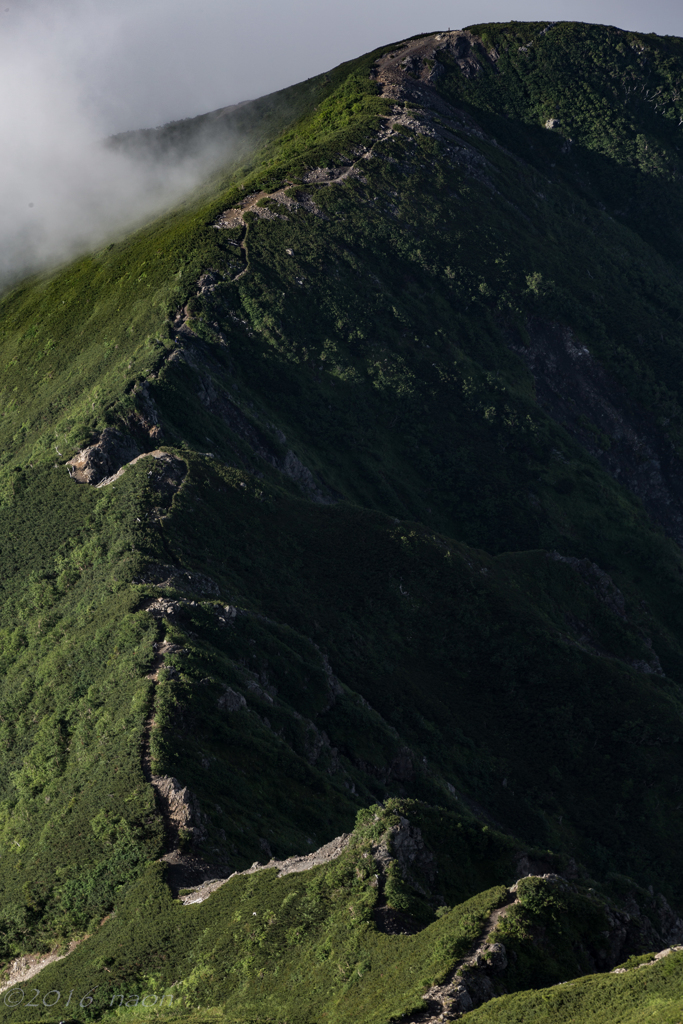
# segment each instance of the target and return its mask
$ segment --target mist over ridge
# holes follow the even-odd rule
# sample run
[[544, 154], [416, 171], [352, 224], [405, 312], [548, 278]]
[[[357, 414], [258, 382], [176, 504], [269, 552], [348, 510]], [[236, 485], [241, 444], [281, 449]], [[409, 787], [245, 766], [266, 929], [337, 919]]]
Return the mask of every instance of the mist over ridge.
[[[41, 102], [40, 88], [48, 84], [42, 81], [22, 102], [14, 117], [4, 116], [0, 128], [0, 141], [5, 157], [0, 167], [0, 289], [35, 271], [69, 258], [136, 226], [180, 199], [231, 153], [230, 141], [223, 137], [218, 145], [206, 138], [204, 145], [176, 160], [161, 160], [149, 152], [132, 155], [97, 136], [96, 129], [81, 108], [78, 97], [64, 85], [48, 109]], [[0, 76], [0, 83], [12, 74], [12, 66], [4, 61]]]
[[101, 16], [102, 39], [93, 38], [92, 24], [78, 32], [78, 15], [84, 6], [76, 4], [52, 13], [42, 5], [25, 8], [12, 25], [5, 10], [0, 39], [0, 93], [7, 98], [0, 109], [0, 219], [0, 287], [1, 291], [25, 276], [75, 256], [137, 226], [180, 199], [234, 153], [237, 140], [228, 131], [194, 132], [191, 148], [172, 152], [138, 144], [132, 152], [108, 131], [109, 118], [90, 88], [83, 56], [92, 40], [101, 60], [106, 60], [125, 19], [116, 22], [106, 11]]
[[[137, 150], [133, 160], [123, 147], [102, 146], [102, 140], [115, 133], [126, 133], [192, 116], [274, 90], [323, 71], [392, 37], [399, 38], [430, 28], [412, 3], [380, 4], [357, 19], [321, 11], [304, 0], [285, 14], [264, 0], [248, 11], [207, 0], [191, 18], [183, 5], [152, 0], [136, 4], [66, 0], [58, 4], [18, 0], [0, 11], [0, 88], [5, 101], [0, 109], [0, 239], [0, 290], [33, 272], [68, 259], [144, 222], [185, 195], [234, 151], [229, 139], [200, 138], [193, 152], [171, 160]], [[541, 3], [513, 4], [496, 0], [486, 12], [487, 19], [544, 17]], [[484, 14], [474, 3], [459, 6], [456, 18], [448, 5], [439, 1], [430, 13], [430, 21], [465, 23]], [[631, 5], [603, 4], [591, 13], [598, 19], [634, 21]], [[553, 18], [586, 16], [582, 3], [568, 2], [551, 11]], [[677, 29], [672, 15], [652, 12], [652, 27], [659, 31]], [[270, 27], [264, 38], [257, 26], [264, 20]]]

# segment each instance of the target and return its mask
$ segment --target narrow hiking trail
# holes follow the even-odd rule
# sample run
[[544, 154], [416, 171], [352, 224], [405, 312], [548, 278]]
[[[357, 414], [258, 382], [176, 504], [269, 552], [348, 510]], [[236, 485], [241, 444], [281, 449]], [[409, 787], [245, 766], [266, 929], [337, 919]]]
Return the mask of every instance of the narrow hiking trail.
[[[274, 192], [258, 191], [245, 196], [238, 204], [225, 210], [214, 223], [214, 228], [221, 230], [241, 229], [240, 237], [228, 241], [239, 250], [244, 266], [231, 280], [237, 283], [250, 269], [248, 239], [252, 215], [260, 220], [288, 220], [291, 213], [301, 210], [327, 220], [327, 215], [315, 204], [315, 191], [306, 191], [305, 186], [323, 187], [341, 184], [354, 177], [363, 180], [363, 162], [377, 155], [377, 148], [397, 134], [401, 127], [440, 138], [452, 150], [456, 160], [467, 165], [466, 169], [481, 178], [482, 157], [463, 140], [453, 148], [453, 129], [483, 138], [483, 134], [471, 118], [462, 111], [456, 111], [439, 96], [434, 87], [445, 68], [435, 58], [439, 51], [448, 51], [468, 77], [478, 74], [483, 51], [475, 57], [473, 47], [477, 40], [469, 32], [447, 32], [408, 41], [376, 61], [371, 73], [380, 87], [380, 94], [387, 99], [397, 101], [391, 113], [381, 119], [381, 125], [370, 145], [359, 147], [349, 161], [333, 167], [319, 167], [308, 170], [298, 184], [288, 181]], [[434, 112], [453, 121], [450, 128], [434, 121]], [[418, 102], [425, 109], [409, 110], [407, 101]], [[489, 53], [486, 58], [493, 63], [498, 56]]]
[[505, 946], [500, 942], [489, 943], [489, 938], [500, 920], [517, 900], [514, 886], [508, 889], [506, 904], [494, 910], [486, 922], [476, 945], [467, 956], [456, 962], [443, 983], [431, 987], [423, 996], [428, 1008], [404, 1018], [404, 1024], [440, 1024], [458, 1019], [498, 994], [490, 976], [504, 971], [508, 963]]

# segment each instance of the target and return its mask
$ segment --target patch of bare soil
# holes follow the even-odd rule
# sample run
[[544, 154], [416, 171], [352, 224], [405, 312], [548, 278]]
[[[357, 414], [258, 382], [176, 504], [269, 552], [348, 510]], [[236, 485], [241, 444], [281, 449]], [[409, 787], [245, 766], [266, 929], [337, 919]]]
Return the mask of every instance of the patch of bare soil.
[[23, 983], [34, 977], [44, 968], [67, 957], [84, 939], [73, 939], [66, 952], [60, 953], [56, 951], [44, 955], [36, 954], [29, 954], [18, 957], [10, 963], [9, 967], [4, 971], [0, 985], [0, 993]]

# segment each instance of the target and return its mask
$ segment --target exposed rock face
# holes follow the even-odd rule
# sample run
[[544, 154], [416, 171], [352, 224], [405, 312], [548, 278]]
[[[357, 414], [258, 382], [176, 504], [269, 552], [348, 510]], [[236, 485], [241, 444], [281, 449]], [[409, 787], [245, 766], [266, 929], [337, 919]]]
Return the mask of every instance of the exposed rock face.
[[393, 856], [398, 861], [404, 880], [419, 892], [429, 893], [424, 884], [431, 885], [436, 877], [437, 870], [435, 857], [427, 847], [419, 828], [410, 824], [407, 819], [401, 818], [400, 824], [391, 829], [385, 842], [378, 848], [375, 857], [380, 862], [387, 856], [384, 852], [385, 848], [389, 856]]
[[539, 860], [533, 859], [525, 852], [521, 852], [517, 855], [515, 867], [515, 877], [519, 878], [531, 875], [543, 875], [552, 871], [551, 866], [546, 862]]
[[247, 703], [245, 698], [230, 687], [226, 687], [224, 692], [218, 700], [218, 705], [219, 709], [231, 712], [236, 712], [246, 707]]
[[221, 281], [221, 275], [215, 270], [210, 269], [201, 275], [197, 283], [198, 285], [198, 294], [201, 295], [211, 293]]
[[647, 902], [640, 896], [637, 901], [633, 894], [624, 904], [623, 911], [611, 912], [614, 920], [609, 922], [619, 933], [624, 935], [624, 942], [617, 956], [610, 963], [606, 962], [605, 966], [610, 968], [623, 959], [634, 950], [643, 951], [652, 950], [683, 943], [683, 920], [673, 911], [665, 897], [660, 893]]
[[[473, 952], [455, 965], [443, 983], [431, 987], [423, 996], [428, 1008], [404, 1019], [404, 1024], [436, 1024], [457, 1019], [499, 994], [504, 985], [505, 971], [508, 966], [508, 955], [504, 944], [495, 940], [495, 926], [517, 900], [518, 882], [508, 888], [508, 901], [491, 915]], [[602, 936], [599, 948], [584, 951], [596, 971], [605, 971], [644, 949], [661, 949], [662, 945], [670, 944], [649, 962], [648, 966], [677, 949], [683, 935], [683, 922], [676, 918], [662, 895], [653, 898], [652, 916], [656, 918], [656, 927], [640, 909], [633, 898], [631, 904], [632, 913], [599, 903], [605, 910], [607, 929]], [[577, 892], [576, 887], [560, 875], [549, 873], [541, 876], [548, 886], [567, 892]], [[543, 937], [539, 935], [534, 941], [543, 944]]]
[[[627, 621], [624, 597], [609, 575], [597, 565], [586, 558], [582, 559], [561, 556], [557, 551], [549, 552], [549, 558], [567, 565], [579, 574], [583, 580], [594, 592], [598, 598], [615, 615]], [[652, 640], [643, 634], [642, 639], [645, 646], [651, 649], [649, 659], [635, 660], [624, 662], [637, 670], [647, 674], [665, 676], [658, 656], [652, 648]], [[596, 650], [590, 636], [587, 632], [581, 639], [581, 643], [604, 656], [604, 652]], [[574, 623], [583, 628], [583, 623]]]
[[358, 759], [354, 762], [360, 769], [379, 780], [385, 785], [409, 782], [413, 779], [415, 771], [414, 761], [418, 759], [410, 747], [401, 747], [396, 755], [388, 766], [380, 767], [365, 761]]
[[665, 432], [648, 412], [637, 405], [618, 383], [602, 367], [586, 347], [578, 342], [568, 327], [533, 319], [526, 324], [530, 342], [528, 346], [510, 334], [505, 337], [510, 347], [520, 355], [533, 375], [538, 403], [554, 420], [562, 425], [616, 479], [641, 500], [650, 514], [674, 540], [683, 546], [683, 464]]
[[216, 883], [216, 887], [230, 875], [231, 870], [227, 862], [221, 865], [214, 863], [210, 865], [200, 857], [190, 853], [185, 853], [176, 848], [159, 859], [167, 866], [165, 879], [175, 896], [182, 889], [200, 885], [211, 879]]
[[184, 602], [163, 598], [159, 598], [150, 602], [146, 610], [155, 617], [167, 618], [172, 621], [181, 613]]
[[162, 431], [159, 421], [159, 414], [155, 404], [149, 393], [150, 381], [147, 380], [136, 385], [133, 393], [135, 398], [135, 414], [131, 417], [132, 425], [140, 428], [153, 440], [158, 442], [162, 436]]
[[201, 902], [207, 898], [211, 893], [234, 877], [253, 874], [260, 871], [277, 868], [279, 877], [294, 873], [300, 873], [330, 862], [340, 856], [346, 848], [351, 838], [349, 834], [343, 834], [308, 855], [290, 857], [284, 860], [271, 859], [268, 863], [262, 864], [255, 862], [250, 868], [240, 872], [235, 872], [226, 879], [214, 879], [199, 887], [192, 893], [181, 897], [183, 903], [187, 905]]
[[164, 504], [170, 504], [170, 499], [176, 492], [184, 480], [187, 470], [183, 461], [168, 453], [160, 451], [148, 453], [154, 460], [148, 471], [149, 483], [152, 488], [168, 500]]
[[[584, 951], [596, 972], [610, 970], [633, 954], [659, 949], [683, 942], [683, 921], [675, 914], [662, 893], [647, 899], [639, 896], [640, 904], [632, 893], [621, 906], [607, 905], [601, 898], [595, 901], [604, 911], [607, 927], [597, 943]], [[542, 878], [548, 886], [569, 894], [580, 892], [575, 885], [562, 876], [552, 873], [532, 877]], [[519, 881], [509, 888], [509, 893], [517, 895]]]
[[204, 818], [196, 798], [189, 788], [171, 776], [152, 776], [150, 781], [155, 790], [166, 829], [167, 844], [172, 848], [160, 859], [168, 865], [166, 878], [172, 889], [176, 891], [181, 887], [199, 884], [208, 878], [229, 874], [228, 865], [209, 865], [195, 853], [187, 850], [188, 845], [192, 851], [205, 837]]
[[77, 482], [98, 485], [106, 481], [113, 476], [126, 464], [141, 453], [133, 440], [112, 428], [106, 428], [97, 442], [77, 453], [67, 464], [71, 478]]
[[[466, 30], [438, 34], [412, 39], [398, 46], [395, 51], [384, 55], [378, 60], [373, 74], [383, 86], [384, 95], [396, 99], [426, 100], [425, 86], [429, 86], [443, 74], [445, 68], [439, 57], [444, 56], [456, 63], [463, 75], [468, 78], [476, 77], [485, 65], [494, 66], [496, 58], [491, 54], [487, 54], [477, 38]], [[435, 94], [430, 91], [429, 99], [433, 100]]]
[[301, 490], [313, 500], [321, 504], [330, 504], [335, 500], [324, 493], [317, 484], [312, 473], [298, 458], [293, 451], [288, 450], [282, 465], [282, 470], [286, 475], [300, 486]]
[[150, 486], [167, 499], [171, 498], [181, 484], [186, 474], [186, 468], [184, 462], [167, 452], [160, 450], [140, 453], [134, 441], [114, 429], [106, 428], [98, 442], [82, 450], [66, 464], [72, 479], [80, 483], [87, 483], [98, 488], [110, 485], [119, 479], [128, 466], [132, 466], [142, 459], [149, 458], [155, 460], [154, 468], [149, 469]]
[[152, 776], [152, 783], [164, 808], [164, 817], [176, 830], [183, 829], [196, 831], [196, 820], [198, 816], [198, 807], [195, 799], [188, 787], [181, 785], [175, 778], [168, 776]]
[[331, 745], [328, 735], [324, 730], [319, 730], [313, 722], [308, 722], [306, 736], [305, 755], [310, 764], [314, 765], [319, 762], [322, 753], [325, 749], [329, 752], [328, 765], [327, 769], [329, 774], [334, 774], [339, 770], [338, 755], [338, 750]]
[[558, 552], [554, 551], [548, 556], [554, 560], [568, 565], [576, 571], [596, 594], [601, 601], [616, 615], [626, 620], [624, 596], [616, 586], [610, 576], [587, 558], [582, 559], [561, 556]]
[[385, 893], [385, 886], [389, 865], [393, 860], [398, 863], [403, 879], [415, 890], [425, 896], [429, 896], [437, 874], [436, 859], [426, 845], [419, 827], [412, 826], [408, 820], [401, 816], [399, 824], [392, 827], [372, 850], [372, 855], [378, 868], [377, 883], [379, 894], [373, 916], [378, 929], [388, 934], [412, 934], [420, 930], [420, 924], [408, 914], [397, 911], [388, 905]]
[[[671, 947], [664, 949], [659, 952], [648, 962], [639, 964], [637, 969], [646, 968], [655, 964], [660, 960], [670, 955], [671, 953], [683, 951], [683, 945], [676, 945]], [[627, 973], [627, 968], [616, 968], [610, 973], [619, 974]]]

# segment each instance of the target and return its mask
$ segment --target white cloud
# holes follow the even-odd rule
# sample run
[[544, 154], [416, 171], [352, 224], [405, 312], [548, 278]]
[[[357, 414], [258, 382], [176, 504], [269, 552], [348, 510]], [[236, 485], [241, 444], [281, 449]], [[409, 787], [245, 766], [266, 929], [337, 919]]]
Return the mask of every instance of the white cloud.
[[26, 273], [78, 253], [137, 223], [173, 202], [205, 175], [216, 154], [211, 147], [175, 163], [136, 159], [103, 145], [105, 119], [93, 100], [85, 73], [94, 53], [106, 59], [108, 47], [118, 43], [126, 23], [107, 10], [96, 19], [101, 35], [96, 35], [91, 6], [71, 6], [55, 12], [54, 8], [25, 8], [11, 25], [6, 12], [0, 42], [0, 286]]
[[342, 5], [316, 0], [71, 0], [0, 0], [0, 283], [94, 244], [165, 206], [197, 180], [207, 167], [201, 159], [174, 166], [146, 166], [103, 148], [97, 142], [109, 134], [199, 114], [300, 81], [384, 43], [419, 32], [482, 21], [571, 19], [618, 23], [623, 27], [674, 34], [683, 31], [683, 9], [679, 0], [652, 0], [646, 7], [638, 0], [492, 0], [486, 6], [477, 0], [348, 0]]

